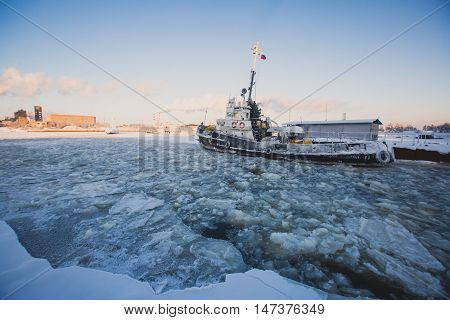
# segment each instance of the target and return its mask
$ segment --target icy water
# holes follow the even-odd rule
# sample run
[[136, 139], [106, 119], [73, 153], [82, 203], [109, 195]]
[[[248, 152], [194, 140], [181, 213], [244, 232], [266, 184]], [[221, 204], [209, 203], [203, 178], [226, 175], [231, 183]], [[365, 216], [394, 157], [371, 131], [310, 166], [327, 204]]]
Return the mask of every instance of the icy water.
[[226, 274], [256, 268], [273, 270], [284, 276], [338, 295], [386, 298], [449, 298], [450, 233], [449, 228], [450, 188], [450, 166], [436, 164], [403, 162], [384, 168], [369, 168], [344, 165], [322, 165], [277, 161], [210, 152], [202, 149], [197, 143], [173, 142], [149, 137], [145, 140], [112, 138], [108, 139], [49, 139], [0, 141], [0, 218], [6, 220], [16, 231], [22, 244], [33, 256], [47, 258], [54, 267], [77, 265], [124, 274], [149, 283], [158, 293], [172, 289], [206, 285], [224, 280]]

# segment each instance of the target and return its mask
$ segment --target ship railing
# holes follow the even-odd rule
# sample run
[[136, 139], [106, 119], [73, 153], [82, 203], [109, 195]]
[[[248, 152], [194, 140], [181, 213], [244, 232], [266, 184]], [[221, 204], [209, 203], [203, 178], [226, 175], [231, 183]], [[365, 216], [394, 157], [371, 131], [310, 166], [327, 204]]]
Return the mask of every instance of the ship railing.
[[417, 146], [433, 144], [450, 145], [450, 133], [436, 133], [414, 132], [386, 132], [382, 131], [366, 132], [341, 132], [333, 131], [335, 132], [327, 131], [306, 131], [304, 134], [304, 139], [310, 139], [316, 142], [328, 143], [357, 142], [377, 141]]
[[379, 136], [378, 132], [359, 132], [351, 131], [353, 132], [335, 131], [306, 131], [304, 134], [304, 139], [314, 140], [315, 142], [328, 143], [360, 142], [375, 141], [379, 140]]
[[419, 144], [435, 142], [443, 144], [450, 144], [450, 133], [432, 133], [434, 134], [418, 132], [417, 133], [405, 132], [385, 132], [381, 131], [377, 132], [362, 132], [320, 131], [306, 131], [303, 136], [308, 139], [314, 139], [318, 141], [333, 142], [331, 141], [340, 142], [349, 140], [372, 141], [391, 141], [412, 143]]
[[[305, 131], [303, 135], [304, 139], [312, 140], [317, 143], [329, 143], [333, 144], [338, 143], [366, 143], [372, 141], [377, 141], [393, 143], [398, 143], [417, 146], [432, 144], [439, 144], [450, 145], [450, 133], [435, 133], [432, 135], [419, 132], [390, 132], [376, 131], [372, 132], [338, 131]], [[244, 138], [246, 137], [235, 136], [235, 138], [242, 140], [253, 141], [252, 139]]]

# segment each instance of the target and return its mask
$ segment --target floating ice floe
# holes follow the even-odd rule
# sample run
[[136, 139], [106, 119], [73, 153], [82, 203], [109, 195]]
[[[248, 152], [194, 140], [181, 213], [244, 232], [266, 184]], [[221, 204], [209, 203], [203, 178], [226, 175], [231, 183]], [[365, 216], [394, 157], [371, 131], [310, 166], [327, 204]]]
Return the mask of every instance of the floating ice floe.
[[[439, 279], [431, 275], [429, 272], [445, 271], [445, 267], [424, 248], [422, 244], [407, 230], [400, 223], [386, 219], [382, 220], [359, 218], [360, 219], [350, 218], [345, 223], [348, 231], [356, 233], [368, 243], [364, 250], [373, 263], [366, 271], [372, 272], [379, 276], [383, 277], [402, 286], [404, 290], [410, 293], [426, 297], [431, 297], [442, 298], [446, 296], [445, 292]], [[373, 269], [375, 265], [378, 269]]]
[[[45, 260], [31, 257], [20, 244], [14, 232], [4, 221], [0, 221], [0, 248], [2, 255], [0, 262], [0, 299], [7, 299], [152, 299], [162, 300], [175, 299], [191, 300], [198, 299], [204, 300], [213, 299], [311, 299], [316, 300], [329, 298], [326, 293], [282, 277], [273, 272], [253, 269], [247, 272], [227, 275], [224, 282], [206, 287], [169, 291], [159, 295], [147, 283], [138, 281], [127, 276], [75, 266], [55, 269]], [[230, 257], [235, 255], [227, 253]]]
[[450, 266], [449, 223], [450, 193], [448, 186], [450, 171], [444, 166], [401, 163], [383, 170], [338, 166], [327, 166], [269, 161], [247, 157], [233, 157], [201, 150], [196, 144], [154, 145], [148, 139], [139, 163], [136, 152], [139, 141], [131, 139], [40, 139], [16, 141], [0, 141], [2, 152], [0, 167], [4, 169], [0, 183], [0, 218], [7, 220], [16, 231], [23, 244], [34, 256], [48, 259], [53, 267], [61, 268], [77, 265], [128, 276], [148, 283], [158, 292], [163, 293], [176, 289], [210, 285], [224, 281], [229, 273], [242, 272], [253, 268], [268, 269], [287, 277], [325, 290], [330, 293], [353, 297], [448, 298], [448, 270]]
[[108, 211], [112, 214], [132, 214], [149, 210], [151, 210], [157, 207], [164, 205], [164, 201], [156, 198], [146, 196], [143, 192], [135, 194], [127, 194], [118, 202]]

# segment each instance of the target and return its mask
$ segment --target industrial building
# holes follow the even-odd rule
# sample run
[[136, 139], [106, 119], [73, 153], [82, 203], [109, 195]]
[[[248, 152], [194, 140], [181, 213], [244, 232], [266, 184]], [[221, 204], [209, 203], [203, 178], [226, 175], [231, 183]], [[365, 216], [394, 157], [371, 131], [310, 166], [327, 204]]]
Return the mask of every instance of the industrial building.
[[15, 120], [19, 120], [19, 118], [28, 118], [27, 112], [25, 110], [21, 109], [15, 112], [14, 113], [14, 118]]
[[28, 124], [29, 123], [28, 116], [26, 111], [22, 109], [18, 110], [19, 111], [14, 112], [14, 125], [17, 126], [24, 126]]
[[50, 128], [62, 128], [68, 126], [74, 126], [81, 127], [85, 128], [95, 126], [96, 122], [96, 117], [94, 116], [72, 115], [58, 114], [49, 114], [47, 118], [47, 126]]
[[374, 141], [378, 139], [379, 126], [383, 123], [378, 119], [368, 119], [366, 120], [349, 120], [327, 121], [308, 121], [288, 122], [286, 126], [299, 126], [303, 128], [306, 137], [315, 138], [346, 138], [364, 140], [370, 140]]
[[43, 121], [42, 106], [34, 106], [35, 117], [35, 121], [39, 121], [39, 122]]

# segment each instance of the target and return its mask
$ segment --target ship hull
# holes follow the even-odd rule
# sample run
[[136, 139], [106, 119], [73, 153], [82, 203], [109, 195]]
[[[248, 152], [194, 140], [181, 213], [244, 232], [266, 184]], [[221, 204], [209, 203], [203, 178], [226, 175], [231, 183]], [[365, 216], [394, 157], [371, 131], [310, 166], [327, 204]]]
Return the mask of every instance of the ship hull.
[[[252, 140], [239, 138], [235, 136], [214, 132], [211, 134], [198, 134], [199, 142], [205, 149], [220, 152], [227, 152], [240, 155], [269, 158], [267, 159], [297, 161], [327, 163], [343, 163], [365, 165], [385, 165], [394, 161], [394, 157], [381, 142], [346, 142], [324, 143], [318, 143], [314, 145], [294, 145], [279, 143], [266, 144]], [[388, 159], [380, 159], [380, 153], [381, 150], [388, 154]], [[377, 149], [372, 147], [377, 145]], [[366, 147], [370, 144], [371, 148]]]

